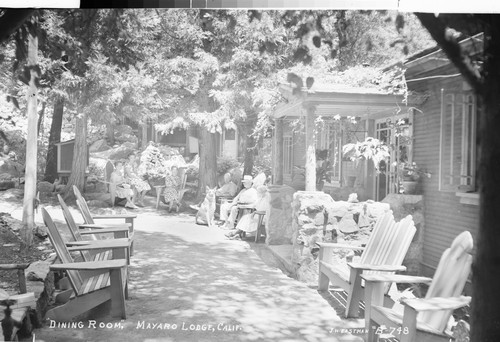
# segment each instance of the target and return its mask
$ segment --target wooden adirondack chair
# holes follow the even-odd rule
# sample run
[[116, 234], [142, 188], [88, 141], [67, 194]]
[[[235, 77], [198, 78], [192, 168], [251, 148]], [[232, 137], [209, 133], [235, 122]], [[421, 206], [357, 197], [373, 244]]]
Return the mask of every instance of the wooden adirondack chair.
[[[319, 281], [318, 290], [323, 291], [328, 290], [329, 283], [346, 291], [348, 295], [345, 313], [346, 317], [357, 317], [359, 312], [359, 304], [364, 295], [364, 288], [359, 275], [369, 273], [393, 273], [397, 271], [405, 271], [406, 267], [402, 263], [416, 231], [411, 214], [396, 224], [391, 210], [377, 220], [377, 221], [365, 248], [337, 243], [320, 243], [319, 264]], [[332, 264], [330, 258], [333, 248], [347, 248], [364, 250], [359, 263], [348, 263], [348, 269], [343, 265]], [[390, 284], [385, 289], [385, 293], [389, 292]], [[391, 299], [387, 296], [386, 300], [390, 303]]]
[[126, 319], [125, 299], [128, 298], [127, 277], [127, 261], [123, 259], [87, 262], [73, 262], [70, 251], [80, 251], [87, 246], [82, 246], [67, 248], [52, 219], [44, 207], [41, 210], [45, 225], [47, 226], [50, 240], [62, 264], [54, 264], [49, 267], [53, 271], [65, 271], [68, 276], [73, 292], [68, 301], [61, 305], [51, 309], [46, 314], [46, 318], [58, 321], [69, 321], [76, 317], [111, 299], [111, 317]]
[[[134, 219], [138, 216], [135, 214], [122, 214], [100, 215], [95, 215], [91, 214], [86, 201], [81, 194], [77, 187], [73, 186], [74, 193], [77, 199], [77, 204], [79, 208], [83, 218], [85, 224], [92, 225], [96, 225], [94, 228], [98, 227], [96, 224], [95, 220], [112, 219], [125, 219], [125, 224], [129, 226], [129, 237], [131, 240], [130, 254], [133, 255]], [[121, 227], [124, 224], [120, 224]]]
[[[442, 255], [433, 279], [400, 275], [381, 275], [371, 274], [362, 276], [366, 283], [365, 318], [368, 331], [368, 342], [374, 342], [379, 333], [389, 333], [403, 342], [449, 341], [451, 337], [451, 331], [447, 331], [447, 325], [453, 310], [470, 304], [471, 297], [461, 296], [471, 269], [473, 241], [471, 234], [466, 231], [457, 236], [450, 247]], [[404, 310], [403, 314], [393, 309], [381, 306], [383, 286], [386, 282], [408, 283], [431, 282], [425, 298], [402, 299]], [[384, 331], [379, 327], [385, 327]]]
[[[80, 231], [68, 207], [60, 195], [58, 194], [57, 196], [62, 209], [65, 220], [75, 242], [81, 242], [95, 246], [107, 245], [120, 243], [120, 245], [126, 246], [128, 250], [127, 255], [127, 263], [130, 264], [129, 256], [130, 254], [130, 247], [131, 241], [128, 237], [129, 230], [128, 226], [112, 226], [110, 227], [86, 224], [80, 226], [80, 228], [96, 228], [94, 229]], [[90, 261], [107, 260], [111, 259], [111, 251], [107, 250], [102, 252], [93, 253], [88, 250], [82, 250], [80, 252], [84, 261]], [[114, 239], [108, 239], [98, 240], [94, 239], [90, 240], [85, 240], [82, 235], [92, 236], [99, 235], [102, 234], [114, 234]], [[76, 245], [73, 242], [72, 245]]]

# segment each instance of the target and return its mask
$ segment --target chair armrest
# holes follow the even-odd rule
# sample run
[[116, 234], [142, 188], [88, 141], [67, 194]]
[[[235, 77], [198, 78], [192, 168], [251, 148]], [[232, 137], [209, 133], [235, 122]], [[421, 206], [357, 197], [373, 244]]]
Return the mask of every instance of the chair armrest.
[[80, 224], [79, 227], [81, 229], [90, 228], [95, 229], [99, 229], [118, 228], [127, 228], [127, 229], [132, 226], [131, 225], [130, 223], [118, 223], [114, 224]]
[[130, 240], [127, 238], [121, 238], [119, 239], [96, 240], [88, 241], [83, 241], [76, 243], [74, 243], [72, 247], [68, 247], [68, 251], [73, 251], [94, 250], [100, 250], [104, 249], [109, 250], [115, 249], [130, 248]]
[[25, 294], [27, 292], [26, 283], [26, 278], [24, 270], [29, 267], [29, 264], [0, 264], [0, 270], [16, 270], [18, 275], [18, 282], [21, 294]]
[[402, 265], [380, 265], [362, 264], [358, 263], [348, 262], [347, 265], [352, 268], [357, 269], [367, 270], [380, 271], [392, 272], [401, 271], [406, 271], [406, 267]]
[[21, 270], [25, 269], [29, 267], [29, 264], [0, 264], [0, 270]]
[[378, 282], [385, 282], [406, 283], [431, 283], [433, 278], [404, 275], [390, 274], [364, 274], [360, 276], [366, 281], [375, 283]]
[[401, 299], [401, 303], [412, 308], [413, 309], [418, 312], [425, 311], [433, 311], [450, 310], [454, 310], [463, 307], [467, 305], [471, 302], [471, 296], [461, 296], [459, 297], [449, 297], [445, 298], [441, 297], [427, 298], [407, 298]]
[[49, 266], [50, 270], [54, 271], [59, 270], [104, 270], [119, 269], [127, 266], [127, 261], [124, 259], [116, 259], [112, 260], [89, 262], [81, 262], [58, 264], [54, 264]]
[[81, 235], [93, 235], [111, 233], [120, 232], [124, 232], [128, 233], [129, 231], [130, 230], [126, 227], [112, 227], [108, 228], [104, 228], [95, 230], [91, 230], [85, 231], [85, 230], [80, 232]]
[[92, 215], [92, 218], [95, 219], [111, 219], [128, 218], [136, 218], [137, 216], [137, 214], [111, 214], [109, 215]]
[[364, 250], [365, 248], [365, 247], [353, 245], [336, 243], [331, 243], [317, 242], [316, 244], [320, 246], [320, 248], [340, 248], [349, 249]]

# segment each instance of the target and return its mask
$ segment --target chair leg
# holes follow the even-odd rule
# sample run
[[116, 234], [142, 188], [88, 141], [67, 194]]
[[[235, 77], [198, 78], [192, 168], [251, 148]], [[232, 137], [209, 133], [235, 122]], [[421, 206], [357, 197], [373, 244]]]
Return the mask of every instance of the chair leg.
[[127, 284], [124, 285], [124, 282], [122, 276], [122, 269], [114, 269], [110, 271], [110, 282], [111, 310], [111, 316], [115, 318], [119, 318], [126, 319], [125, 299], [128, 295]]
[[319, 273], [318, 284], [318, 290], [321, 291], [327, 291], [329, 286], [329, 278], [323, 272], [322, 274], [321, 269]]
[[259, 215], [259, 219], [258, 221], [256, 234], [255, 239], [255, 243], [258, 243], [259, 237], [260, 239], [262, 224], [263, 226], [263, 215]]
[[368, 326], [368, 335], [367, 342], [376, 342], [377, 338], [376, 334], [376, 330], [378, 326], [375, 321], [371, 320]]
[[156, 202], [156, 209], [158, 209], [160, 201], [160, 199], [161, 195], [159, 190], [157, 190], [156, 193], [157, 197]]
[[351, 269], [350, 282], [351, 286], [348, 295], [346, 306], [346, 314], [345, 312], [346, 317], [351, 318], [358, 317], [359, 313], [359, 305], [363, 295], [363, 290], [361, 286], [361, 278], [360, 276], [362, 272], [361, 270], [357, 270]]

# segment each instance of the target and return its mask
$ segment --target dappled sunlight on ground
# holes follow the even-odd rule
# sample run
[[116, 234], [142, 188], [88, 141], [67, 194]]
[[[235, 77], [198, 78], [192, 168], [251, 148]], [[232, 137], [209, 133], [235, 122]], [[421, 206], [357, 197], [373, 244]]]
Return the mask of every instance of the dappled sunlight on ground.
[[[98, 341], [255, 341], [361, 341], [363, 340], [338, 331], [351, 326], [355, 323], [341, 320], [335, 311], [316, 290], [286, 276], [280, 271], [265, 264], [250, 247], [247, 242], [226, 240], [221, 229], [195, 225], [193, 216], [166, 217], [144, 212], [136, 220], [135, 253], [131, 260], [129, 284], [130, 298], [127, 302], [127, 318], [123, 323], [123, 329], [62, 329], [46, 327], [36, 333], [39, 338], [46, 341], [68, 341], [75, 340]], [[94, 316], [96, 320], [106, 321], [106, 315]]]

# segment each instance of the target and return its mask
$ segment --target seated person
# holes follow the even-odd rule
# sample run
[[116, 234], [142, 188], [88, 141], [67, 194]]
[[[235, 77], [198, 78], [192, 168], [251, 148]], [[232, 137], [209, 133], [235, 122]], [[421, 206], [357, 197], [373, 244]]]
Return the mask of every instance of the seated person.
[[179, 173], [178, 167], [174, 165], [166, 175], [165, 180], [164, 200], [167, 205], [169, 205], [169, 212], [173, 211], [172, 210], [174, 205], [176, 206], [176, 210], [178, 213], [181, 202], [179, 204], [179, 192], [181, 184], [181, 179]]
[[[256, 233], [258, 226], [259, 216], [254, 213], [245, 215], [239, 219], [235, 230], [228, 234], [229, 237], [235, 237], [239, 236], [243, 233]], [[269, 200], [267, 191], [267, 187], [264, 185], [260, 185], [262, 186], [257, 187], [257, 191], [258, 197], [255, 206], [255, 211], [260, 211], [267, 212], [269, 205]]]
[[135, 193], [135, 195], [138, 199], [138, 204], [144, 207], [144, 199], [146, 194], [151, 188], [149, 184], [138, 175], [139, 164], [135, 154], [133, 152], [129, 157], [128, 161], [124, 168], [124, 174], [127, 181], [132, 187]]
[[127, 208], [136, 209], [137, 207], [134, 203], [134, 192], [130, 185], [127, 182], [124, 176], [124, 169], [123, 162], [117, 161], [115, 165], [115, 170], [111, 173], [110, 178], [110, 189], [112, 205], [113, 207], [115, 204], [115, 198], [125, 199], [126, 201], [125, 207]]
[[224, 184], [217, 190], [216, 191], [216, 196], [219, 197], [233, 197], [236, 195], [237, 191], [237, 186], [231, 179], [231, 175], [230, 173], [226, 173], [225, 175], [224, 173]]
[[9, 145], [5, 145], [4, 144], [3, 149], [0, 153], [0, 157], [7, 158], [8, 158], [12, 161], [17, 161], [17, 156], [15, 152], [14, 151], [10, 151], [10, 149]]
[[239, 207], [243, 206], [246, 208], [253, 208], [257, 200], [257, 190], [252, 186], [253, 182], [253, 178], [249, 175], [245, 175], [242, 181], [244, 187], [236, 197], [230, 202], [223, 203], [221, 206], [220, 215], [222, 221], [225, 221], [225, 229], [234, 229], [234, 225], [238, 211]]

